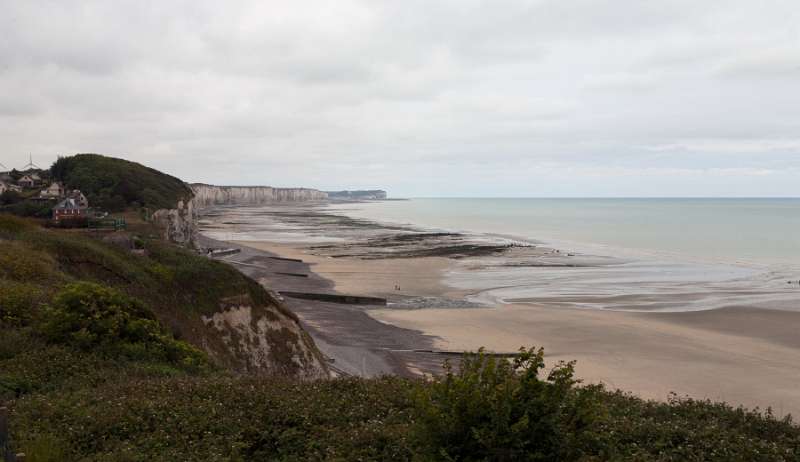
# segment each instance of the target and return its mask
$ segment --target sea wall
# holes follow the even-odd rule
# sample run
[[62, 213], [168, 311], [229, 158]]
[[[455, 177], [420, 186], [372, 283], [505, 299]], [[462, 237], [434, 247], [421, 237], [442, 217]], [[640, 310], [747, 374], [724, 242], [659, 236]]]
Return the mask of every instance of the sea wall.
[[328, 194], [318, 190], [306, 188], [275, 188], [267, 186], [219, 186], [203, 184], [191, 184], [190, 186], [195, 195], [194, 201], [196, 207], [201, 208], [217, 205], [255, 205], [279, 202], [293, 202], [327, 200]]
[[186, 201], [179, 201], [175, 209], [162, 209], [155, 211], [152, 215], [152, 221], [161, 231], [164, 240], [177, 244], [193, 248], [197, 247], [197, 212], [194, 199], [190, 199]]

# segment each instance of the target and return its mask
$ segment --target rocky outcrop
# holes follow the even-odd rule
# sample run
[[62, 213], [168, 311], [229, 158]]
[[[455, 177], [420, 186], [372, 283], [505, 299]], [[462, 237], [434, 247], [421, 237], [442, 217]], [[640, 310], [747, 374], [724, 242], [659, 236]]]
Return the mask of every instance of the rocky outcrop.
[[152, 215], [152, 221], [161, 231], [164, 240], [184, 246], [193, 248], [197, 247], [197, 213], [193, 198], [186, 201], [179, 201], [175, 209], [162, 209], [155, 211]]
[[202, 319], [210, 333], [204, 349], [217, 361], [238, 372], [262, 375], [279, 375], [312, 379], [329, 377], [328, 369], [321, 354], [310, 337], [302, 328], [294, 315], [276, 300], [269, 306], [261, 307], [252, 303], [247, 297], [231, 299], [220, 311], [210, 316], [203, 316]]
[[218, 186], [203, 184], [191, 184], [190, 186], [195, 196], [194, 200], [196, 207], [201, 208], [217, 205], [254, 205], [282, 202], [317, 201], [328, 199], [327, 193], [318, 190], [306, 188], [275, 188], [267, 186]]

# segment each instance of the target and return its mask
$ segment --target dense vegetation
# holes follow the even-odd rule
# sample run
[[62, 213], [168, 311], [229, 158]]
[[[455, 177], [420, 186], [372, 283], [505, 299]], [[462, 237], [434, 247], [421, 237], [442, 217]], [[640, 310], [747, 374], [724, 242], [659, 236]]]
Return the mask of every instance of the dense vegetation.
[[133, 206], [140, 206], [154, 209], [174, 208], [178, 201], [192, 197], [192, 191], [179, 179], [134, 162], [95, 154], [79, 154], [72, 156], [59, 158], [50, 169], [53, 178], [64, 183], [69, 189], [80, 189], [87, 197], [91, 205], [114, 212]]
[[0, 400], [10, 407], [12, 435], [16, 449], [27, 453], [30, 461], [150, 461], [197, 460], [220, 461], [271, 460], [296, 461], [318, 460], [565, 461], [800, 461], [800, 429], [789, 420], [716, 403], [675, 398], [665, 403], [645, 401], [597, 386], [583, 386], [574, 379], [572, 363], [557, 364], [546, 370], [542, 350], [523, 350], [513, 363], [480, 353], [469, 357], [434, 381], [420, 381], [394, 378], [301, 381], [278, 377], [268, 379], [234, 375], [214, 365], [197, 347], [190, 330], [180, 328], [187, 315], [213, 313], [227, 296], [244, 293], [256, 302], [269, 303], [271, 298], [258, 284], [227, 266], [154, 240], [137, 240], [134, 247], [146, 249], [147, 256], [131, 254], [124, 233], [115, 243], [74, 232], [42, 229], [25, 220], [0, 214]]
[[[307, 382], [276, 378], [269, 380], [213, 374], [157, 374], [151, 371], [119, 371], [121, 378], [102, 382], [85, 380], [83, 387], [59, 385], [58, 391], [33, 393], [15, 401], [12, 415], [18, 441], [29, 454], [53, 457], [32, 460], [143, 461], [164, 460], [252, 461], [270, 460], [293, 461], [325, 460], [400, 461], [425, 460], [496, 461], [797, 461], [800, 454], [800, 429], [771, 416], [706, 402], [675, 399], [668, 403], [647, 402], [623, 394], [606, 392], [596, 387], [565, 386], [571, 379], [568, 368], [557, 368], [559, 377], [537, 377], [533, 368], [497, 374], [482, 356], [467, 358], [476, 366], [433, 382], [421, 382], [392, 377], [369, 379], [347, 378]], [[93, 357], [58, 357], [98, 367], [114, 367]], [[523, 398], [518, 406], [513, 398]]]
[[[0, 387], [0, 400], [37, 391], [61, 389], [76, 380], [82, 386], [112, 377], [124, 370], [136, 375], [143, 370], [171, 375], [208, 369], [209, 364], [202, 353], [190, 344], [201, 342], [195, 335], [201, 315], [216, 312], [223, 301], [231, 297], [245, 297], [256, 306], [270, 305], [274, 302], [268, 293], [255, 282], [230, 267], [157, 240], [132, 239], [120, 232], [115, 244], [80, 233], [42, 229], [29, 221], [0, 213]], [[147, 255], [137, 255], [131, 252], [131, 247], [143, 247]]]
[[[42, 218], [50, 217], [52, 204], [45, 202], [31, 200], [39, 195], [40, 189], [36, 188], [23, 190], [19, 192], [11, 190], [6, 191], [0, 194], [0, 212], [10, 213], [15, 215]], [[35, 171], [45, 182], [49, 177], [49, 171], [37, 170]], [[17, 180], [25, 174], [14, 170], [9, 174], [13, 179]]]

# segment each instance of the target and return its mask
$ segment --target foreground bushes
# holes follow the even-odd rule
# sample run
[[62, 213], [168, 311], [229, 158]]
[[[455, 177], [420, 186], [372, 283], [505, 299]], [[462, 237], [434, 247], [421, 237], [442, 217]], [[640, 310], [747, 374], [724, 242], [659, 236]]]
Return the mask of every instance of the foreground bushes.
[[200, 367], [208, 363], [203, 352], [185, 342], [175, 340], [160, 325], [152, 311], [145, 307], [143, 303], [114, 289], [89, 282], [81, 282], [68, 285], [55, 296], [52, 307], [45, 312], [45, 319], [40, 328], [44, 338], [51, 343], [70, 345], [85, 351], [96, 349], [112, 357], [125, 357], [133, 359], [152, 359], [166, 361], [190, 368]]
[[558, 364], [542, 379], [540, 375], [545, 364], [543, 350], [523, 350], [513, 362], [489, 356], [480, 351], [477, 355], [464, 357], [457, 372], [449, 364], [445, 364], [446, 374], [442, 379], [419, 387], [417, 394], [417, 404], [419, 423], [417, 434], [427, 458], [449, 460], [546, 461], [561, 461], [578, 460], [581, 456], [600, 452], [597, 432], [602, 411], [597, 387], [576, 388], [573, 363]]
[[[667, 403], [651, 402], [574, 383], [571, 364], [559, 365], [544, 375], [541, 351], [527, 350], [513, 365], [481, 355], [466, 358], [465, 367], [430, 383], [391, 377], [372, 379], [349, 378], [307, 382], [286, 379], [185, 375], [171, 377], [140, 374], [137, 378], [122, 371], [120, 379], [30, 394], [13, 402], [12, 424], [20, 449], [34, 455], [61, 454], [61, 460], [108, 461], [263, 461], [359, 460], [364, 461], [493, 461], [498, 460], [575, 461], [800, 461], [800, 429], [788, 420], [708, 402], [676, 398]], [[94, 359], [96, 368], [108, 367]]]

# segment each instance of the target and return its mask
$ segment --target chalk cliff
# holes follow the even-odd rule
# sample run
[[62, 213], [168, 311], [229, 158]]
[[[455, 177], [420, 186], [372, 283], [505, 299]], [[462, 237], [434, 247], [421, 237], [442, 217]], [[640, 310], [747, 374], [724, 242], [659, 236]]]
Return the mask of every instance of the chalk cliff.
[[271, 304], [264, 306], [255, 305], [245, 297], [233, 297], [217, 312], [201, 318], [207, 328], [202, 342], [206, 350], [219, 364], [223, 364], [233, 371], [262, 375], [279, 375], [312, 379], [329, 377], [329, 372], [325, 360], [306, 331], [301, 327], [295, 315], [274, 299]]
[[155, 211], [152, 215], [152, 219], [161, 231], [164, 240], [187, 247], [194, 248], [197, 246], [197, 212], [194, 203], [195, 199], [184, 200], [179, 201], [174, 209], [162, 209]]
[[291, 202], [324, 200], [328, 198], [327, 193], [318, 190], [306, 188], [275, 188], [267, 186], [218, 186], [203, 184], [191, 184], [190, 187], [195, 194], [194, 205], [199, 208], [217, 205], [255, 205], [278, 202]]

